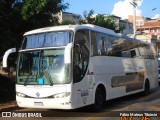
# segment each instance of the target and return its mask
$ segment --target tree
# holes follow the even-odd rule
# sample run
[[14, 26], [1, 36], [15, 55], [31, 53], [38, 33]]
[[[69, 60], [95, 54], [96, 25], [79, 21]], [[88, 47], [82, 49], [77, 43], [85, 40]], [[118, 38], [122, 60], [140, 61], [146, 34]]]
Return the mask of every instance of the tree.
[[26, 20], [35, 15], [48, 15], [48, 14], [50, 15], [58, 12], [62, 10], [66, 10], [64, 9], [68, 8], [69, 3], [68, 5], [68, 3], [63, 3], [63, 0], [24, 0], [24, 5], [22, 9], [22, 14], [24, 19]]
[[33, 29], [39, 27], [50, 26], [56, 24], [57, 24], [58, 20], [57, 18], [53, 18], [52, 15], [52, 14], [56, 14], [58, 12], [62, 10], [66, 10], [64, 9], [68, 8], [69, 4], [67, 3], [63, 3], [63, 0], [24, 0], [24, 4], [22, 8], [22, 16], [25, 21], [26, 21], [29, 26], [28, 30], [29, 29]]
[[123, 30], [124, 28], [124, 26], [122, 25], [118, 26], [112, 18], [111, 16], [107, 16], [103, 14], [100, 14], [93, 16], [94, 15], [94, 11], [92, 10], [90, 10], [89, 13], [86, 11], [85, 10], [83, 14], [85, 19], [82, 20], [81, 23], [86, 24], [92, 24], [100, 26], [106, 28], [111, 29], [115, 31], [117, 31], [117, 29], [117, 27], [120, 27], [120, 30], [118, 30], [119, 31]]
[[90, 24], [93, 24], [95, 19], [92, 17], [94, 13], [94, 10], [90, 10], [89, 13], [86, 11], [83, 12], [84, 17], [85, 19], [81, 21], [83, 24], [88, 24], [86, 23]]
[[45, 27], [53, 25], [57, 22], [57, 19], [56, 18], [52, 18], [52, 14], [56, 13], [67, 8], [68, 8], [69, 3], [64, 3], [63, 0], [0, 0], [0, 42], [1, 40], [0, 49], [0, 57], [1, 59], [3, 55], [6, 50], [10, 48], [15, 47], [19, 48], [21, 43], [24, 32], [41, 27]]
[[0, 30], [0, 38], [1, 42], [0, 47], [1, 48], [0, 52], [0, 56], [2, 56], [3, 52], [8, 48], [12, 47], [16, 47], [16, 44], [18, 36], [17, 34], [19, 34], [19, 30], [18, 30], [21, 23], [21, 16], [20, 18], [21, 14], [19, 8], [22, 5], [17, 1], [15, 4], [15, 0], [1, 0], [0, 3], [0, 27], [1, 25]]
[[125, 29], [125, 25], [124, 24], [120, 24], [119, 27], [119, 32], [120, 30], [122, 34], [124, 29]]
[[69, 20], [65, 19], [67, 20], [63, 20], [60, 24], [59, 22], [59, 25], [70, 25], [68, 24], [74, 25], [76, 23]]
[[108, 28], [114, 30], [116, 29], [116, 25], [112, 18], [109, 16], [101, 15], [97, 15], [95, 19], [94, 24], [102, 27]]

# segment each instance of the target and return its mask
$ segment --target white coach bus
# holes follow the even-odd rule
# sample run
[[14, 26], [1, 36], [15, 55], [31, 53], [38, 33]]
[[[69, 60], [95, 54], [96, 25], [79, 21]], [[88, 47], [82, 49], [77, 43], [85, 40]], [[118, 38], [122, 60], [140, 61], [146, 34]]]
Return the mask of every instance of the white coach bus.
[[[153, 44], [144, 42], [142, 41], [117, 34], [114, 31], [93, 25], [85, 24], [87, 25], [72, 25], [49, 27], [30, 31], [25, 33], [23, 42], [20, 50], [19, 51], [19, 56], [17, 62], [16, 94], [16, 98], [18, 106], [22, 107], [56, 109], [74, 109], [93, 104], [96, 109], [103, 107], [104, 101], [139, 92], [149, 93], [149, 90], [158, 86], [158, 77], [156, 51]], [[6, 57], [3, 62], [6, 63]]]

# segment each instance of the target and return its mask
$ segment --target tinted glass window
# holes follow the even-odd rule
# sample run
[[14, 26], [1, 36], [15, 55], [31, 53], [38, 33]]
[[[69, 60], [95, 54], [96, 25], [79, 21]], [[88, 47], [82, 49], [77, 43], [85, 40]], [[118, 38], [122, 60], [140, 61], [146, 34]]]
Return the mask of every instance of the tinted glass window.
[[43, 84], [47, 85], [52, 83], [53, 84], [65, 84], [70, 82], [70, 66], [64, 63], [64, 49], [55, 49], [51, 50], [41, 50], [33, 51], [21, 52], [19, 57], [17, 75], [17, 84], [31, 85], [39, 85], [38, 80], [40, 78], [44, 79], [43, 80]]
[[73, 32], [68, 31], [64, 31], [62, 32], [55, 32], [45, 33], [37, 34], [26, 36], [25, 37], [22, 47], [22, 49], [30, 49], [34, 48], [49, 47], [64, 46], [65, 46], [71, 41], [72, 33]]
[[141, 56], [145, 59], [154, 59], [155, 57], [155, 55], [153, 55], [153, 51], [150, 46], [146, 44], [142, 44], [142, 43], [136, 40], [132, 40], [133, 38], [122, 37], [118, 37], [103, 33], [95, 32], [96, 31], [91, 31], [91, 56], [109, 56], [122, 57], [126, 57], [133, 58]]

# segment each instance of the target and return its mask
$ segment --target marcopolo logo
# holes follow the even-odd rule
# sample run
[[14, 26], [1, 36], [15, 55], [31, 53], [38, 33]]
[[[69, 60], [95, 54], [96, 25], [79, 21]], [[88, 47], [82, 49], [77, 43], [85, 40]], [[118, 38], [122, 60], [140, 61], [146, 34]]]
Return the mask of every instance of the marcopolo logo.
[[40, 94], [38, 91], [36, 94], [36, 95], [39, 99]]

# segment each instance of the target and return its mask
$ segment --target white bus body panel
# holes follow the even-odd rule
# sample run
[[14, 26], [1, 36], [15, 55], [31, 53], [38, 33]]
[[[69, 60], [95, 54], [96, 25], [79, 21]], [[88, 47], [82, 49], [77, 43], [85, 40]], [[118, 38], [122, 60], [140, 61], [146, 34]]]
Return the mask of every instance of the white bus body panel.
[[[158, 75], [156, 69], [157, 71], [157, 64], [156, 60], [147, 60], [140, 58], [128, 58], [112, 57], [107, 57], [103, 56], [99, 57], [92, 57], [90, 60], [89, 72], [93, 72], [94, 75], [92, 75], [95, 83], [96, 85], [100, 81], [105, 84], [105, 86], [107, 94], [106, 99], [111, 99], [139, 92], [144, 90], [144, 82], [146, 78], [148, 78], [150, 83], [150, 87], [151, 89], [157, 87], [158, 85], [157, 80]], [[113, 87], [111, 80], [113, 77], [120, 76], [125, 76], [127, 72], [128, 73], [137, 73], [137, 72], [141, 73], [142, 71], [144, 74], [143, 84], [142, 82], [143, 86], [141, 89], [134, 90], [129, 92], [126, 92], [126, 87], [123, 82], [123, 78], [121, 81], [117, 81], [122, 83], [116, 83], [120, 85]], [[135, 78], [135, 80], [133, 79], [134, 80], [133, 85], [134, 87], [134, 83], [138, 82], [139, 78]], [[136, 77], [138, 77], [137, 75]]]
[[[62, 109], [72, 109], [71, 102], [71, 95], [67, 97], [61, 98], [48, 98], [46, 97], [61, 93], [67, 92], [71, 92], [71, 84], [67, 84], [69, 85], [58, 85], [48, 86], [50, 85], [45, 86], [27, 85], [28, 86], [20, 85], [16, 85], [16, 92], [19, 92], [24, 94], [30, 97], [25, 97], [25, 98], [17, 96], [16, 97], [17, 103], [19, 107], [39, 108]], [[37, 94], [39, 94], [39, 97], [37, 97]]]
[[[157, 80], [158, 75], [156, 69], [157, 71], [157, 61], [155, 60], [148, 60], [140, 58], [126, 58], [116, 57], [96, 56], [90, 58], [90, 62], [89, 64], [88, 71], [82, 81], [78, 82], [79, 83], [74, 83], [72, 92], [73, 94], [72, 100], [74, 101], [74, 107], [77, 108], [85, 106], [90, 104], [94, 104], [95, 94], [96, 89], [98, 85], [102, 84], [105, 87], [106, 91], [106, 100], [112, 99], [140, 92], [144, 91], [144, 84], [146, 79], [148, 78], [150, 83], [150, 89], [154, 88], [158, 86]], [[133, 73], [134, 78], [130, 76], [127, 77], [133, 81], [127, 81], [128, 83], [131, 86], [127, 86], [127, 83], [124, 83], [125, 79], [119, 79], [121, 80], [115, 82], [114, 84], [118, 84], [117, 86], [113, 86], [112, 80], [115, 76], [117, 80], [117, 78], [120, 77], [124, 78], [127, 80], [125, 77], [127, 72], [129, 74]], [[135, 88], [137, 84], [138, 85], [139, 83], [139, 88]], [[138, 75], [134, 75], [134, 74], [138, 73]], [[143, 74], [141, 78], [140, 79], [141, 74]], [[115, 83], [118, 82], [120, 83]]]

